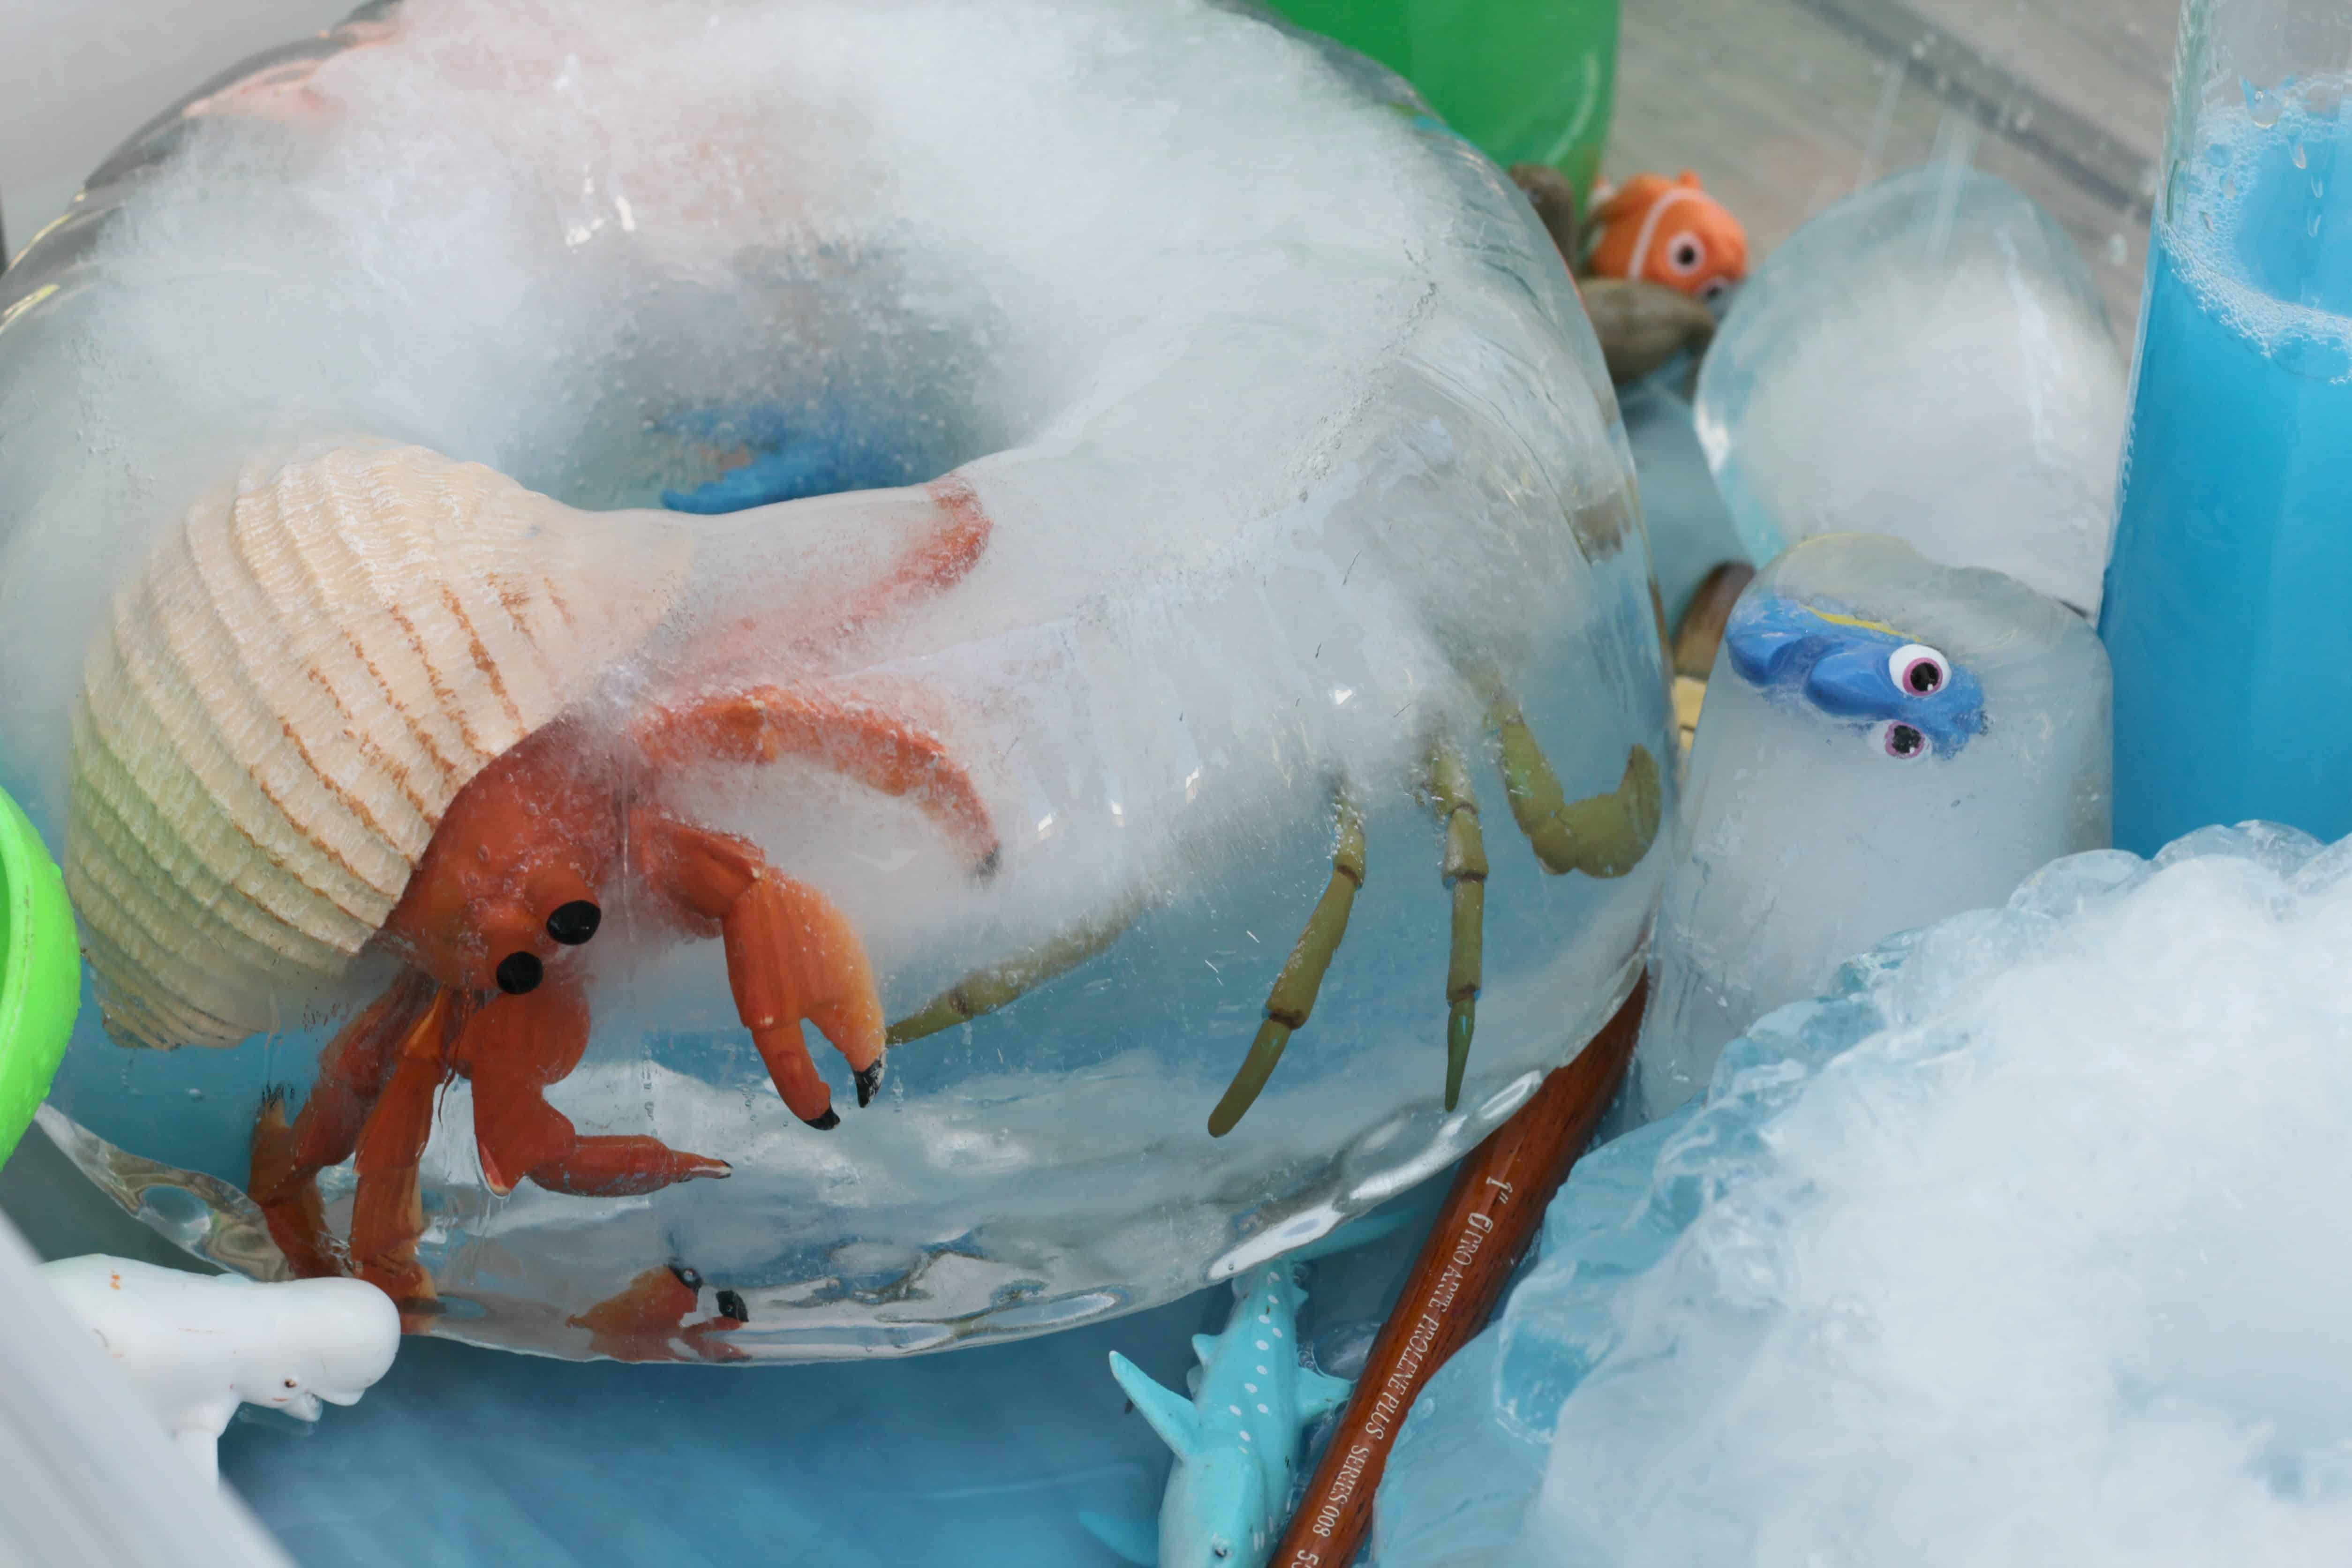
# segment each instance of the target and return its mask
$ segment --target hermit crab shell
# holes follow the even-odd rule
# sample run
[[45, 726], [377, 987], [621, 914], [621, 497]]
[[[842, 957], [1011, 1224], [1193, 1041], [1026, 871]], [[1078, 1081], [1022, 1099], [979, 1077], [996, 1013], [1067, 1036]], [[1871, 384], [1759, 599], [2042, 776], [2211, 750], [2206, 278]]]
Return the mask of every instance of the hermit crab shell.
[[493, 471], [416, 447], [341, 446], [272, 471], [254, 470], [196, 506], [150, 553], [92, 637], [73, 721], [67, 871], [110, 1033], [133, 1046], [229, 1045], [285, 1022], [280, 1005], [331, 983], [384, 923], [454, 797], [488, 763], [578, 700], [656, 626], [677, 595], [687, 563], [682, 534], [614, 529]]

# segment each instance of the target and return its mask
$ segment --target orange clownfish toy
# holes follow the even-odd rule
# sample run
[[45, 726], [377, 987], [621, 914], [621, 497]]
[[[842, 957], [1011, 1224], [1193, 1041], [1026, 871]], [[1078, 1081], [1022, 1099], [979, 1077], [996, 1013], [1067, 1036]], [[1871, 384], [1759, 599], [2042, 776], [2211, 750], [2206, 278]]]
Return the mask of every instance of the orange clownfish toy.
[[1592, 216], [1599, 231], [1587, 258], [1587, 270], [1596, 276], [1652, 281], [1702, 299], [1713, 299], [1745, 277], [1748, 252], [1744, 228], [1721, 204], [1705, 193], [1696, 174], [1685, 169], [1675, 182], [1656, 174], [1639, 174], [1616, 190], [1601, 190]]

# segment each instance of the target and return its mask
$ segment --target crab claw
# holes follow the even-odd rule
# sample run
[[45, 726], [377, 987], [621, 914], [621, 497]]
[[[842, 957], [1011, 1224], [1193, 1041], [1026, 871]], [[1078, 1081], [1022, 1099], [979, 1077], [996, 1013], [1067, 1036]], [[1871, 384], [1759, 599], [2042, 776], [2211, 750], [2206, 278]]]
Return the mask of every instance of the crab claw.
[[858, 1104], [862, 1108], [868, 1106], [879, 1091], [886, 1071], [886, 1058], [878, 1058], [866, 1067], [856, 1071], [855, 1077]]

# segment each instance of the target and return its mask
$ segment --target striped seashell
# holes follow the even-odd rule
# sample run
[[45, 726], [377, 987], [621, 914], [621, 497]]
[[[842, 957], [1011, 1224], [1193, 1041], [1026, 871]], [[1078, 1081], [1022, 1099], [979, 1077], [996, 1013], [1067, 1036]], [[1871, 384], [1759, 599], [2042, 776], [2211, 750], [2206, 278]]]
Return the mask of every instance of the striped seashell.
[[584, 515], [486, 468], [412, 447], [341, 446], [268, 473], [256, 470], [199, 504], [153, 549], [93, 637], [72, 722], [67, 882], [80, 916], [109, 1032], [127, 1045], [229, 1045], [279, 1025], [278, 1007], [333, 983], [386, 921], [453, 798], [485, 765], [583, 697], [659, 624], [682, 587], [687, 558], [682, 533], [584, 527]]

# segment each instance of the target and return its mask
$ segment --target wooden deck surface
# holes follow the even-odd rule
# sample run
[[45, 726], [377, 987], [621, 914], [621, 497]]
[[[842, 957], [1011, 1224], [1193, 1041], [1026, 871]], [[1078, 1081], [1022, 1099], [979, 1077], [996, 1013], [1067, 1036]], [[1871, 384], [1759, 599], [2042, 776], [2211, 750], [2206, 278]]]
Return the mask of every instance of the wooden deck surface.
[[2167, 109], [2179, 0], [1624, 0], [1614, 132], [1607, 167], [1612, 176], [1693, 167], [1746, 224], [1759, 250], [1775, 245], [1812, 213], [1874, 177], [1937, 156], [1961, 157], [2017, 184], [2043, 204], [2077, 239], [2105, 299], [2118, 339], [2127, 347], [2135, 329], [2148, 217]]

